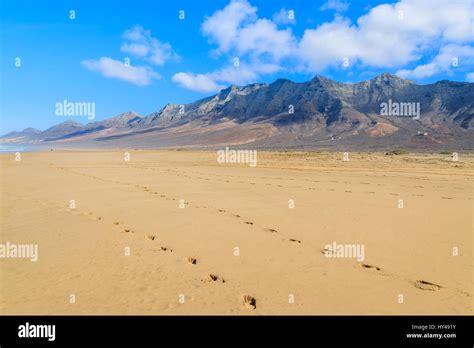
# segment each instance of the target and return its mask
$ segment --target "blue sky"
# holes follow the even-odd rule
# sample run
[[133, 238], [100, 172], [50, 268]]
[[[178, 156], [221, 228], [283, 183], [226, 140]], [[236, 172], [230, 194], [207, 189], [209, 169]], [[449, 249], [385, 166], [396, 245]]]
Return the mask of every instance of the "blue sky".
[[[1, 34], [0, 67], [1, 79], [0, 134], [32, 126], [43, 130], [66, 119], [55, 115], [55, 104], [64, 100], [76, 102], [95, 102], [97, 121], [132, 109], [144, 116], [160, 109], [167, 103], [186, 103], [215, 93], [219, 89], [234, 83], [240, 85], [255, 82], [270, 82], [281, 77], [297, 81], [309, 80], [317, 73], [342, 82], [353, 82], [369, 79], [382, 72], [390, 72], [425, 84], [439, 80], [474, 81], [473, 0], [437, 0], [363, 1], [336, 0], [322, 1], [300, 0], [212, 0], [110, 1], [2, 0], [0, 4]], [[86, 124], [87, 118], [79, 116], [73, 119]], [[16, 58], [21, 58], [21, 66], [15, 66]], [[184, 10], [184, 19], [179, 18], [180, 10]], [[128, 56], [130, 67], [123, 63]], [[75, 11], [75, 18], [71, 20], [71, 10]]]

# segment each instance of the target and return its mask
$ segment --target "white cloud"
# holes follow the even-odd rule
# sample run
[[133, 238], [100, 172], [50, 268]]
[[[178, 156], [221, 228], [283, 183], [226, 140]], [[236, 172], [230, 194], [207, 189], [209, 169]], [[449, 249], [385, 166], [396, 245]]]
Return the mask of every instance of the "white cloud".
[[259, 57], [264, 55], [269, 56], [274, 63], [292, 54], [296, 46], [293, 36], [290, 29], [278, 29], [275, 23], [267, 19], [260, 19], [252, 23], [251, 23], [244, 27], [240, 30], [236, 39], [235, 46], [237, 54], [242, 55], [248, 54], [254, 56]]
[[471, 72], [467, 74], [466, 77], [466, 81], [469, 82], [473, 82], [474, 84], [474, 72]]
[[134, 66], [126, 66], [123, 62], [107, 57], [102, 57], [97, 60], [91, 59], [82, 61], [81, 64], [89, 70], [97, 72], [106, 77], [122, 80], [140, 86], [149, 85], [153, 79], [159, 79], [161, 76], [148, 67]]
[[429, 63], [420, 65], [413, 69], [412, 70], [404, 69], [397, 71], [397, 75], [404, 78], [409, 78], [420, 79], [433, 76], [442, 72], [447, 72], [453, 69], [465, 67], [472, 67], [474, 64], [474, 47], [468, 46], [463, 46], [451, 44], [441, 48], [441, 49], [437, 56]]
[[[163, 43], [151, 36], [151, 31], [137, 25], [125, 31], [122, 36], [125, 41], [122, 44], [120, 50], [133, 56], [147, 61], [152, 64], [163, 66], [166, 61], [179, 58], [169, 43]], [[97, 72], [105, 77], [117, 79], [141, 86], [149, 85], [155, 79], [161, 79], [160, 75], [148, 66], [136, 66], [132, 64], [126, 66], [123, 62], [107, 57], [103, 57], [96, 59], [85, 60], [80, 63], [89, 70]]]
[[263, 55], [270, 55], [273, 59], [277, 60], [289, 55], [290, 51], [295, 45], [294, 38], [290, 29], [278, 29], [276, 23], [267, 19], [258, 19], [256, 15], [257, 9], [249, 4], [247, 0], [232, 0], [224, 9], [216, 11], [212, 16], [206, 18], [202, 26], [202, 33], [209, 38], [209, 41], [218, 45], [215, 51], [216, 54], [229, 53], [240, 55], [252, 54], [255, 57]]
[[385, 34], [386, 33], [395, 32], [399, 35], [411, 40], [426, 41], [432, 38], [439, 38], [447, 40], [467, 40], [472, 39], [471, 26], [472, 8], [472, 0], [460, 0], [456, 1], [448, 0], [439, 0], [435, 1], [425, 0], [402, 0], [394, 4], [385, 4], [374, 7], [368, 14], [361, 17], [357, 21], [360, 29], [366, 32], [370, 30], [378, 30]]
[[179, 72], [172, 77], [172, 81], [185, 88], [193, 91], [202, 92], [206, 93], [216, 91], [225, 87], [219, 85], [207, 74], [195, 74], [191, 73]]
[[[206, 18], [202, 26], [202, 33], [213, 43], [218, 46], [212, 51], [216, 55], [227, 55], [230, 63], [222, 68], [203, 74], [186, 73], [182, 72], [174, 75], [173, 81], [186, 88], [196, 91], [205, 92], [216, 91], [229, 84], [236, 84], [240, 85], [253, 82], [258, 79], [261, 74], [273, 73], [282, 69], [281, 61], [291, 56], [296, 49], [296, 43], [290, 29], [279, 29], [274, 21], [263, 18], [259, 19], [256, 14], [257, 9], [251, 6], [247, 0], [232, 0], [227, 6]], [[240, 66], [234, 67], [232, 63], [235, 57], [239, 58]]]
[[145, 59], [151, 63], [160, 66], [164, 65], [166, 61], [173, 59], [177, 59], [178, 55], [174, 51], [169, 43], [163, 43], [152, 36], [150, 30], [146, 30], [142, 27], [137, 25], [132, 28], [125, 31], [123, 37], [126, 41], [122, 44], [121, 49], [122, 52], [129, 53], [134, 56]]
[[255, 20], [257, 8], [250, 5], [247, 0], [232, 0], [224, 9], [216, 11], [212, 16], [206, 18], [201, 28], [204, 35], [208, 37], [211, 43], [217, 43], [219, 48], [215, 49], [217, 53], [227, 52], [235, 46], [238, 35], [242, 25]]
[[[279, 25], [287, 25], [291, 24], [292, 25], [296, 24], [295, 14], [294, 11], [293, 10], [287, 10], [286, 8], [282, 8], [278, 13], [273, 14], [272, 18], [273, 22]], [[293, 11], [293, 12], [289, 12], [292, 11]]]
[[251, 67], [245, 67], [241, 66], [239, 67], [230, 66], [217, 70], [208, 74], [209, 77], [216, 81], [220, 81], [221, 83], [243, 85], [251, 82], [258, 78], [258, 75], [255, 70]]
[[141, 44], [131, 43], [123, 43], [121, 47], [121, 51], [124, 52], [131, 53], [133, 56], [138, 57], [144, 57], [148, 54], [149, 50], [149, 47], [145, 45]]
[[[232, 66], [228, 66], [208, 73], [200, 74], [186, 73], [182, 72], [175, 74], [171, 80], [183, 87], [197, 92], [201, 92], [205, 93], [218, 91], [230, 84], [243, 85], [253, 82], [258, 78], [257, 68], [250, 66], [242, 66], [236, 67]], [[269, 72], [279, 68], [279, 67], [265, 65], [260, 67], [262, 70]]]
[[[241, 64], [240, 71], [228, 66], [202, 74], [185, 73], [189, 80], [200, 81], [201, 83], [188, 84], [196, 90], [208, 91], [229, 83], [254, 82], [263, 75], [283, 70], [318, 73], [330, 68], [341, 69], [345, 59], [349, 60], [349, 67], [380, 68], [398, 69], [399, 75], [418, 78], [433, 76], [441, 72], [449, 72], [451, 68], [446, 62], [456, 51], [460, 61], [460, 69], [466, 69], [467, 64], [474, 64], [468, 58], [472, 51], [473, 38], [471, 24], [474, 19], [473, 0], [401, 0], [395, 3], [377, 5], [353, 22], [339, 14], [347, 9], [348, 4], [346, 0], [329, 0], [322, 7], [338, 12], [333, 20], [305, 30], [301, 37], [295, 36], [291, 29], [278, 27], [284, 19], [286, 9], [282, 9], [270, 19], [257, 17], [257, 8], [251, 5], [248, 0], [231, 0], [228, 5], [206, 18], [201, 27], [203, 35], [216, 47], [212, 52], [216, 56], [239, 57]], [[432, 61], [409, 70], [404, 67], [432, 56]]]
[[323, 24], [316, 29], [309, 29], [305, 31], [303, 36], [298, 45], [298, 56], [307, 71], [320, 71], [331, 65], [342, 64], [343, 59], [347, 57], [351, 60], [356, 57], [359, 51], [359, 47], [357, 41], [357, 33], [354, 27], [350, 24], [349, 20], [337, 17], [333, 22]]
[[319, 8], [323, 11], [328, 10], [333, 10], [337, 12], [344, 12], [348, 10], [349, 4], [348, 2], [340, 0], [328, 0]]
[[330, 66], [340, 66], [345, 57], [349, 58], [351, 66], [356, 63], [377, 68], [402, 66], [419, 59], [427, 52], [440, 49], [450, 43], [468, 42], [473, 40], [471, 30], [471, 18], [473, 14], [471, 7], [472, 0], [462, 0], [455, 2], [448, 0], [402, 0], [394, 4], [382, 4], [371, 9], [368, 14], [361, 16], [354, 25], [349, 20], [337, 16], [332, 22], [325, 23], [314, 29], [307, 29], [299, 43], [299, 50], [298, 55], [302, 60], [303, 66], [310, 72], [320, 71]]

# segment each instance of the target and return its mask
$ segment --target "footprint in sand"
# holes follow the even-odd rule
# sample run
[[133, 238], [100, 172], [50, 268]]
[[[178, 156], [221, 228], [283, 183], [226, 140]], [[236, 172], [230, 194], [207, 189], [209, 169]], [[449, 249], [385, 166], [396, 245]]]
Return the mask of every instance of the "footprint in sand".
[[115, 225], [119, 225], [121, 223], [116, 221], [112, 223]]
[[225, 279], [222, 278], [222, 279], [218, 278], [220, 277], [214, 274], [208, 274], [205, 279], [200, 280], [203, 282], [215, 282], [219, 280], [220, 279], [223, 284], [224, 282], [225, 284]]
[[450, 197], [441, 197], [441, 199], [445, 199], [450, 200], [454, 198]]
[[147, 239], [152, 240], [152, 241], [155, 240], [155, 236], [154, 235], [151, 235], [147, 236]]
[[301, 243], [301, 240], [297, 240], [297, 239], [290, 238], [289, 241], [299, 243]]
[[170, 250], [168, 251], [173, 252], [173, 249], [161, 246], [160, 249], [163, 251], [167, 251]]
[[247, 221], [246, 220], [245, 224], [253, 225], [255, 223]]
[[188, 257], [187, 260], [188, 263], [191, 264], [195, 265], [197, 263], [197, 259], [192, 257]]
[[422, 280], [417, 280], [413, 283], [415, 287], [421, 289], [421, 290], [436, 291], [441, 289], [442, 287], [442, 286], [429, 282]]
[[240, 218], [241, 216], [237, 214], [232, 215], [237, 218]]
[[121, 232], [126, 233], [134, 233], [134, 231], [130, 229], [125, 229]]
[[278, 233], [278, 231], [272, 228], [265, 228], [264, 230], [268, 232], [274, 233]]
[[378, 271], [379, 271], [381, 270], [382, 269], [376, 266], [371, 265], [363, 263], [361, 265], [363, 268], [374, 269]]
[[222, 209], [218, 209], [218, 212], [222, 213], [226, 212], [226, 211]]
[[244, 306], [250, 309], [256, 309], [256, 299], [253, 297], [249, 295], [244, 295], [243, 298], [243, 302]]
[[321, 252], [322, 254], [327, 255], [332, 255], [333, 251], [330, 249], [322, 249]]

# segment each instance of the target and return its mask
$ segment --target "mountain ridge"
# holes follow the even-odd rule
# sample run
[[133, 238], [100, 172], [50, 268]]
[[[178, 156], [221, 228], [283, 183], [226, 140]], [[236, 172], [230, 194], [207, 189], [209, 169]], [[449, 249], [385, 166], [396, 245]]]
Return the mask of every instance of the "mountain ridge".
[[[185, 104], [167, 104], [161, 109], [146, 116], [133, 112], [126, 112], [114, 117], [82, 125], [74, 121], [58, 124], [42, 132], [19, 136], [12, 132], [0, 138], [0, 142], [26, 141], [30, 144], [54, 146], [121, 147], [155, 148], [166, 147], [212, 147], [228, 145], [262, 148], [334, 148], [375, 149], [398, 147], [418, 149], [456, 148], [474, 150], [472, 132], [474, 128], [474, 83], [443, 80], [424, 86], [388, 73], [383, 73], [369, 80], [352, 83], [337, 82], [320, 75], [304, 82], [296, 82], [281, 78], [271, 83], [256, 83], [243, 86], [232, 85], [210, 96]], [[402, 105], [419, 103], [420, 117], [385, 117], [381, 111], [381, 105], [388, 102]]]

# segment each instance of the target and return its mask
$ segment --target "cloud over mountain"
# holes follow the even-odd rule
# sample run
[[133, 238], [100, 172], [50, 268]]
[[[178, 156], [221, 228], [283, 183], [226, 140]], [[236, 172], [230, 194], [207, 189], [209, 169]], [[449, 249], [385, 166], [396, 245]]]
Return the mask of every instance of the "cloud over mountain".
[[[163, 66], [167, 61], [180, 59], [168, 42], [163, 43], [151, 35], [151, 31], [143, 28], [142, 26], [137, 25], [124, 32], [122, 37], [125, 41], [121, 45], [120, 50], [131, 55], [136, 58], [158, 66]], [[153, 68], [147, 65], [137, 66], [127, 57], [127, 61], [121, 61], [108, 57], [102, 57], [99, 59], [90, 59], [81, 61], [81, 65], [89, 70], [97, 72], [107, 78], [114, 78], [140, 86], [145, 86], [150, 84], [153, 80], [161, 78], [160, 74], [156, 72]]]
[[[354, 21], [337, 13], [333, 20], [321, 23], [315, 27], [306, 29], [300, 37], [296, 36], [290, 27], [280, 27], [282, 14], [278, 14], [271, 19], [258, 17], [258, 9], [246, 0], [232, 0], [229, 4], [205, 19], [202, 25], [202, 33], [214, 47], [210, 53], [215, 56], [227, 56], [230, 65], [208, 72], [198, 73], [180, 72], [175, 81], [186, 87], [180, 80], [184, 76], [193, 81], [191, 89], [206, 92], [213, 86], [217, 89], [224, 84], [238, 83], [242, 81], [241, 74], [222, 74], [221, 72], [231, 68], [240, 69], [249, 79], [245, 82], [254, 82], [263, 75], [277, 71], [317, 73], [328, 69], [385, 68], [398, 69], [400, 76], [418, 78], [433, 76], [451, 69], [467, 69], [472, 63], [473, 40], [471, 25], [474, 15], [472, 0], [462, 0], [454, 2], [449, 0], [432, 1], [428, 0], [404, 0], [391, 4], [382, 4], [374, 7]], [[322, 10], [332, 9], [341, 12], [346, 11], [349, 3], [330, 1], [324, 4]], [[230, 64], [233, 58], [239, 58], [240, 66], [234, 67]], [[461, 64], [456, 66], [451, 63], [455, 57]], [[434, 52], [434, 56], [430, 62], [425, 62]]]
[[108, 57], [101, 57], [100, 59], [94, 60], [95, 59], [81, 61], [81, 64], [89, 70], [97, 72], [108, 78], [112, 78], [121, 80], [140, 86], [145, 86], [150, 84], [153, 79], [159, 79], [161, 76], [150, 68], [145, 66], [137, 66], [139, 67], [125, 65], [125, 63]]
[[156, 38], [152, 36], [150, 30], [146, 30], [141, 26], [137, 25], [132, 28], [125, 31], [123, 37], [125, 41], [120, 48], [122, 52], [129, 53], [136, 57], [144, 59], [155, 65], [163, 66], [167, 60], [178, 59], [179, 56], [173, 50], [170, 43], [166, 42], [161, 42]]

